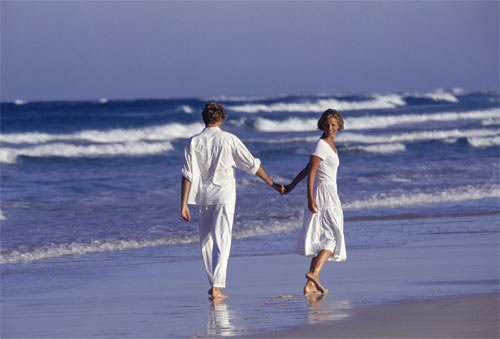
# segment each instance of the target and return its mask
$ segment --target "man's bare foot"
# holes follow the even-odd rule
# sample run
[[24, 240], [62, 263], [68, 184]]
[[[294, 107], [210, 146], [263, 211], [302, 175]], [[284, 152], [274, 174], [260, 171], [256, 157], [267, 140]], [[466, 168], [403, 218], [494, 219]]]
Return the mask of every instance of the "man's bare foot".
[[316, 294], [321, 293], [316, 287], [316, 285], [311, 280], [307, 280], [306, 285], [305, 284], [303, 291], [304, 289], [304, 295]]
[[211, 295], [213, 299], [224, 299], [230, 297], [227, 295], [222, 293], [221, 289], [217, 287], [213, 287], [215, 288], [212, 288], [212, 293]]
[[320, 282], [319, 281], [319, 276], [312, 274], [314, 273], [308, 272], [305, 275], [306, 278], [314, 283], [317, 289], [322, 293], [328, 293], [328, 290], [322, 286]]

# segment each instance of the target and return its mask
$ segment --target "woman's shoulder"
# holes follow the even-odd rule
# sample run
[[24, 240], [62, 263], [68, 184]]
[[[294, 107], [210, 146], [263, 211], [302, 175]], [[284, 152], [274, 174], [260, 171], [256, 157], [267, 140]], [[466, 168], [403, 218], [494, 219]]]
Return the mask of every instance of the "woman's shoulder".
[[315, 149], [328, 149], [328, 147], [330, 147], [326, 141], [321, 138], [318, 138], [315, 143], [314, 148]]
[[315, 155], [320, 156], [323, 160], [328, 154], [328, 149], [329, 145], [323, 140], [320, 137], [316, 142], [313, 148], [312, 155]]

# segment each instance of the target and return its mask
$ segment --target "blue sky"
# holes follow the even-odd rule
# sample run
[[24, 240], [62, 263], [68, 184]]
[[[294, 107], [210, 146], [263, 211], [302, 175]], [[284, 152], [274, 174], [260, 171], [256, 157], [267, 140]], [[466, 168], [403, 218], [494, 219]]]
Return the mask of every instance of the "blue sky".
[[22, 100], [171, 98], [228, 95], [256, 96], [290, 94], [399, 92], [404, 91], [431, 91], [439, 88], [490, 89], [499, 87], [499, 1], [273, 1], [269, 2], [221, 1], [6, 1], [1, 1], [1, 101]]

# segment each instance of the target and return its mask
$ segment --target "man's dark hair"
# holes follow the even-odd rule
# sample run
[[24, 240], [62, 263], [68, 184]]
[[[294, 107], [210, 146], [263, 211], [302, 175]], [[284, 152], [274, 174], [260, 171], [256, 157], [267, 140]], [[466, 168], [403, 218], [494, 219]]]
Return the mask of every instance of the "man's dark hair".
[[219, 104], [214, 102], [207, 103], [202, 113], [203, 120], [206, 125], [213, 124], [217, 122], [220, 117], [224, 122], [227, 118], [227, 116], [225, 110], [223, 106]]

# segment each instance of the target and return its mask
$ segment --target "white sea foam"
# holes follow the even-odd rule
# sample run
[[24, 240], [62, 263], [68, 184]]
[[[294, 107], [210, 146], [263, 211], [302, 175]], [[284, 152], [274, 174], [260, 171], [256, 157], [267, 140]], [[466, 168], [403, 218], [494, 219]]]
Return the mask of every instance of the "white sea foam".
[[462, 95], [466, 93], [466, 91], [464, 89], [460, 88], [454, 88], [451, 90], [454, 95]]
[[500, 198], [500, 187], [496, 185], [486, 187], [481, 187], [467, 186], [447, 189], [442, 191], [434, 192], [424, 192], [418, 191], [401, 194], [384, 193], [376, 194], [366, 199], [343, 203], [343, 210], [358, 210], [370, 208], [393, 207], [425, 204], [432, 203], [457, 202], [490, 198]]
[[20, 133], [0, 134], [0, 142], [15, 144], [23, 144], [27, 143], [34, 144], [61, 141], [69, 142], [78, 141], [86, 141], [100, 143], [114, 143], [125, 142], [148, 141], [168, 141], [179, 138], [188, 138], [202, 130], [204, 126], [202, 123], [193, 123], [188, 125], [177, 123], [135, 129], [88, 130], [67, 134], [53, 134], [34, 132]]
[[289, 103], [258, 104], [249, 104], [232, 106], [228, 105], [227, 108], [233, 111], [246, 113], [269, 112], [309, 112], [320, 113], [329, 108], [334, 108], [340, 111], [372, 109], [388, 109], [406, 105], [403, 99], [397, 94], [390, 94], [388, 95], [374, 95], [372, 99], [361, 101], [346, 101], [330, 98], [332, 99], [319, 99], [314, 102], [308, 101]]
[[417, 98], [427, 98], [431, 99], [435, 101], [444, 101], [453, 102], [455, 103], [459, 101], [455, 95], [461, 94], [461, 92], [460, 92], [456, 89], [451, 93], [447, 92], [442, 89], [439, 89], [434, 92], [430, 92], [422, 94], [418, 93], [406, 93], [405, 97], [409, 97], [409, 96]]
[[85, 157], [108, 156], [127, 156], [148, 155], [157, 154], [169, 151], [173, 149], [173, 145], [168, 142], [158, 142], [152, 143], [142, 142], [116, 143], [100, 145], [77, 145], [61, 143], [48, 144], [22, 148], [4, 148], [0, 149], [0, 163], [16, 163], [18, 156], [43, 157], [49, 157], [53, 156], [64, 157]]
[[496, 117], [498, 118], [490, 118], [482, 120], [481, 124], [485, 126], [498, 125], [500, 125], [500, 117]]
[[[10, 264], [70, 256], [78, 256], [92, 253], [120, 251], [134, 249], [162, 246], [196, 243], [199, 241], [199, 235], [195, 234], [187, 236], [167, 237], [152, 239], [109, 240], [108, 241], [100, 240], [86, 243], [82, 242], [74, 242], [67, 244], [44, 246], [28, 249], [18, 249], [7, 251], [4, 250], [0, 255], [0, 264]], [[301, 225], [299, 220], [275, 220], [264, 225], [258, 225], [236, 229], [233, 233], [233, 238], [238, 239], [290, 232], [298, 228]]]
[[79, 242], [50, 246], [44, 246], [27, 250], [13, 250], [0, 254], [0, 264], [26, 262], [66, 256], [71, 255], [82, 255], [92, 253], [117, 251], [167, 245], [184, 244], [193, 243], [199, 241], [199, 235], [170, 237], [155, 239], [144, 239], [118, 240], [104, 241], [98, 240], [88, 243]]
[[[430, 140], [438, 140], [443, 142], [452, 143], [456, 142], [460, 138], [471, 138], [494, 137], [500, 135], [500, 129], [482, 129], [462, 130], [454, 129], [452, 130], [416, 131], [416, 132], [393, 134], [372, 135], [350, 132], [345, 132], [339, 133], [336, 139], [336, 143], [348, 145], [347, 149], [354, 149], [353, 144], [383, 144], [392, 145], [391, 148], [402, 150], [401, 146], [395, 146], [405, 142], [416, 142]], [[315, 136], [294, 137], [266, 139], [252, 139], [246, 140], [251, 142], [276, 143], [297, 143], [301, 142], [310, 143], [314, 142], [319, 138], [319, 134]]]
[[406, 149], [405, 145], [400, 143], [391, 143], [387, 144], [379, 144], [367, 146], [358, 146], [348, 147], [345, 149], [350, 150], [355, 150], [369, 153], [384, 154], [391, 154], [399, 152], [404, 152]]
[[180, 106], [177, 110], [183, 112], [187, 114], [192, 114], [194, 111], [191, 107], [186, 105], [184, 105]]
[[17, 105], [23, 105], [27, 104], [27, 102], [23, 100], [17, 99], [15, 101], [14, 99], [14, 104]]
[[411, 142], [429, 140], [440, 140], [464, 138], [477, 137], [488, 137], [500, 134], [500, 130], [483, 129], [463, 130], [454, 129], [452, 130], [418, 131], [414, 132], [397, 134], [377, 135], [370, 135], [346, 132], [342, 133], [337, 137], [336, 142], [343, 143], [381, 143], [379, 144], [388, 143], [394, 143]]
[[390, 126], [405, 124], [411, 124], [429, 122], [468, 120], [479, 120], [491, 118], [498, 118], [500, 115], [500, 109], [494, 109], [470, 111], [462, 112], [448, 112], [429, 114], [412, 114], [392, 116], [370, 116], [345, 118], [345, 128], [352, 130], [383, 128]]
[[7, 220], [7, 219], [4, 215], [2, 211], [0, 209], [0, 221]]
[[[389, 116], [375, 116], [351, 117], [344, 117], [345, 130], [351, 130], [378, 129], [397, 125], [422, 123], [436, 121], [478, 120], [493, 119], [500, 117], [500, 109], [495, 109], [461, 112], [447, 112], [431, 114], [412, 114]], [[260, 117], [255, 120], [255, 129], [266, 132], [303, 131], [312, 131], [317, 129], [317, 118], [302, 118], [294, 117], [283, 120], [274, 120]]]
[[471, 137], [467, 138], [468, 143], [474, 147], [479, 148], [489, 147], [494, 146], [500, 146], [500, 135], [496, 135], [498, 136], [484, 137]]
[[[98, 240], [86, 243], [82, 242], [75, 242], [64, 244], [25, 249], [3, 250], [0, 256], [0, 264], [9, 264], [54, 258], [72, 255], [83, 255], [91, 253], [118, 251], [151, 247], [196, 243], [200, 240], [198, 234], [183, 236], [165, 237], [154, 239], [104, 240]], [[370, 196], [365, 199], [343, 202], [343, 210], [359, 210], [375, 208], [406, 206], [434, 203], [458, 202], [491, 198], [500, 198], [500, 186], [493, 185], [486, 187], [465, 186], [447, 189], [443, 191], [416, 191], [403, 193], [395, 192], [381, 193]], [[301, 226], [300, 218], [292, 218], [288, 219], [268, 219], [265, 224], [246, 225], [235, 229], [232, 236], [237, 239], [283, 233], [294, 231]]]
[[281, 98], [285, 98], [289, 95], [282, 94], [284, 95], [268, 96], [225, 96], [227, 95], [216, 96], [204, 97], [200, 99], [203, 101], [214, 101], [219, 102], [217, 101], [231, 102], [256, 101], [271, 100]]

